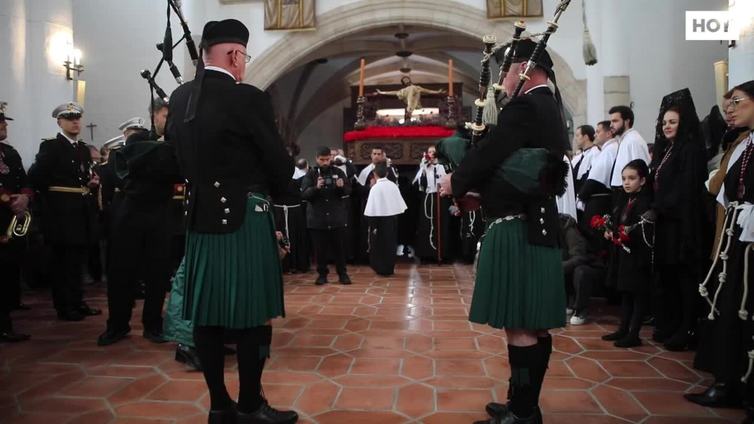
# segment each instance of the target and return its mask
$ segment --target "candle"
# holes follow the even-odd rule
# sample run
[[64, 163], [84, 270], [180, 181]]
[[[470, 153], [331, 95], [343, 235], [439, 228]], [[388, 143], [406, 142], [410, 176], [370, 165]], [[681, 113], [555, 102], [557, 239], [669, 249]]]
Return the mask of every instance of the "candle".
[[359, 97], [363, 97], [364, 95], [364, 89], [365, 67], [365, 59], [361, 57], [360, 63], [360, 67], [359, 88]]
[[448, 96], [451, 97], [453, 96], [453, 60], [449, 58], [448, 63]]

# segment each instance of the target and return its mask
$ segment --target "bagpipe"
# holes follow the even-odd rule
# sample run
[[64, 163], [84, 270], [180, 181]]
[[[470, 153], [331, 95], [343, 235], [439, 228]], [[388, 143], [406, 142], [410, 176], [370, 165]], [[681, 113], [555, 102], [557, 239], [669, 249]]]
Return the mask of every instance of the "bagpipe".
[[[484, 48], [482, 53], [481, 68], [479, 83], [479, 96], [474, 103], [476, 109], [472, 121], [465, 124], [466, 135], [462, 129], [453, 136], [439, 141], [436, 147], [439, 161], [451, 171], [459, 166], [469, 150], [476, 147], [489, 131], [489, 126], [485, 119], [485, 115], [496, 115], [510, 100], [519, 96], [526, 82], [530, 79], [529, 74], [533, 71], [544, 52], [550, 37], [558, 28], [558, 21], [570, 3], [570, 0], [561, 0], [545, 32], [523, 36], [527, 25], [522, 21], [515, 22], [512, 39], [506, 43], [498, 45], [494, 35], [487, 35], [483, 37]], [[567, 171], [563, 158], [553, 154], [542, 148], [523, 148], [517, 150], [500, 164], [493, 177], [493, 181], [508, 183], [525, 195], [561, 195], [565, 190], [565, 178]], [[503, 82], [511, 68], [521, 40], [527, 39], [534, 41], [539, 36], [536, 46], [529, 56], [526, 66], [518, 76], [518, 82], [512, 93], [505, 93]], [[498, 83], [490, 85], [491, 80], [490, 59], [504, 50]], [[556, 87], [556, 98], [562, 110], [562, 103]], [[466, 196], [478, 197], [478, 193], [470, 193]], [[554, 80], [554, 74], [550, 72], [548, 76]]]

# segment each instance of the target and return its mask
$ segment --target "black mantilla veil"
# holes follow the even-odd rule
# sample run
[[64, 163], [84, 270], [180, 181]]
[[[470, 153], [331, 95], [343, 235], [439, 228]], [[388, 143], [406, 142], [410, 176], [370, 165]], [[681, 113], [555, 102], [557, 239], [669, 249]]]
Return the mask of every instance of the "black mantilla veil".
[[[659, 164], [662, 158], [669, 147], [670, 142], [664, 135], [662, 128], [662, 123], [665, 113], [671, 109], [676, 110], [679, 114], [679, 125], [675, 141], [681, 147], [689, 146], [693, 145], [696, 148], [703, 148], [703, 136], [700, 123], [690, 91], [687, 87], [664, 96], [661, 102], [660, 109], [656, 124], [655, 140], [653, 161], [653, 165]], [[652, 166], [653, 170], [657, 166]]]

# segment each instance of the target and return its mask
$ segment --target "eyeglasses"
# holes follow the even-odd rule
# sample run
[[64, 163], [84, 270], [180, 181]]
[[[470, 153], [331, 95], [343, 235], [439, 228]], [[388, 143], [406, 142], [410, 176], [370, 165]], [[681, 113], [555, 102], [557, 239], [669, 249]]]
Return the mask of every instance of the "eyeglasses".
[[252, 57], [244, 52], [236, 49], [236, 50], [229, 51], [227, 54], [229, 55], [233, 54], [237, 52], [242, 54], [244, 57], [245, 63], [247, 64], [251, 62], [252, 61]]
[[734, 110], [738, 107], [741, 102], [747, 98], [735, 96], [730, 98], [730, 103], [729, 101], [728, 107]]

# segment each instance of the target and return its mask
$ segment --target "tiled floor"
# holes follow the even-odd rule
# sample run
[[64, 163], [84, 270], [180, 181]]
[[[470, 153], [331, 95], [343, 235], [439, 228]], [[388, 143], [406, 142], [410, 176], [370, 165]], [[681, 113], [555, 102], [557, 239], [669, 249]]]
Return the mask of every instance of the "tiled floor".
[[[286, 278], [287, 319], [276, 321], [273, 354], [264, 377], [265, 393], [274, 405], [299, 410], [303, 422], [327, 424], [468, 423], [484, 417], [484, 403], [505, 396], [508, 373], [505, 344], [500, 332], [468, 323], [466, 319], [472, 288], [470, 266], [420, 267], [402, 265], [393, 278], [378, 278], [367, 268], [351, 269], [354, 285], [314, 287], [312, 274]], [[34, 310], [15, 314], [18, 329], [34, 334], [32, 342], [0, 346], [0, 423], [206, 423], [207, 394], [200, 374], [186, 370], [172, 359], [173, 345], [152, 345], [141, 338], [138, 324], [128, 340], [106, 348], [97, 348], [95, 338], [104, 328], [104, 316], [74, 324], [57, 321], [46, 293], [27, 297]], [[541, 401], [546, 423], [640, 423], [655, 424], [674, 423], [705, 424], [741, 421], [740, 411], [701, 408], [685, 401], [680, 394], [700, 389], [707, 377], [690, 369], [692, 353], [668, 353], [653, 345], [629, 350], [616, 349], [598, 337], [614, 328], [615, 318], [601, 311], [595, 324], [555, 331], [553, 358]], [[92, 306], [105, 307], [104, 290], [88, 288]], [[233, 358], [227, 363], [228, 386], [237, 393]]]

